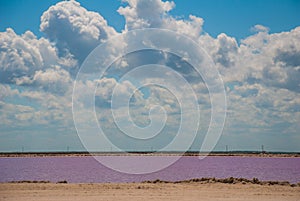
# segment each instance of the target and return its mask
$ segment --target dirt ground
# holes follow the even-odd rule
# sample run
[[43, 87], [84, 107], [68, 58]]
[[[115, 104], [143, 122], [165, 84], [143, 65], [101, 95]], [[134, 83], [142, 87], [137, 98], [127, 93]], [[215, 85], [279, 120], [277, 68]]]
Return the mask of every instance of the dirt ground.
[[295, 187], [275, 185], [267, 186], [268, 185], [245, 184], [234, 184], [212, 183], [202, 184], [198, 183], [124, 183], [118, 184], [114, 183], [110, 184], [67, 184], [43, 183], [0, 183], [0, 200], [3, 201], [19, 200], [26, 201], [65, 201], [69, 200], [80, 201], [106, 201], [115, 200], [132, 201], [139, 200], [144, 201], [149, 200], [154, 201], [167, 200], [178, 201], [176, 200], [189, 201], [197, 201], [201, 200], [210, 201], [252, 201], [256, 200], [263, 201], [300, 201], [300, 186]]

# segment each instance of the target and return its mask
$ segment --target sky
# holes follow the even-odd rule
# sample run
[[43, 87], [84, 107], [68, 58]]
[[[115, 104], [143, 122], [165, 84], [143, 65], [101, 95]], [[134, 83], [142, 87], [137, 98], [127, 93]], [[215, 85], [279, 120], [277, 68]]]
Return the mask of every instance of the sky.
[[[106, 136], [116, 146], [125, 150], [159, 150], [171, 142], [180, 122], [180, 100], [186, 92], [180, 84], [172, 82], [181, 93], [177, 96], [164, 87], [150, 86], [134, 91], [138, 84], [152, 80], [166, 84], [163, 71], [156, 72], [154, 66], [147, 66], [147, 74], [133, 74], [129, 80], [120, 78], [133, 70], [135, 66], [150, 64], [162, 64], [179, 73], [187, 80], [195, 94], [201, 113], [198, 131], [190, 149], [199, 150], [208, 130], [209, 121], [212, 114], [211, 105], [213, 99], [205, 80], [184, 60], [166, 52], [144, 51], [129, 54], [115, 61], [104, 76], [75, 82], [78, 92], [78, 103], [72, 98], [75, 81], [84, 62], [95, 48], [100, 52], [104, 53], [104, 47], [97, 46], [119, 39], [105, 50], [105, 55], [107, 59], [117, 52], [112, 48], [131, 47], [131, 42], [145, 40], [146, 34], [130, 41], [118, 37], [131, 31], [148, 28], [157, 28], [173, 31], [190, 39], [203, 48], [212, 60], [223, 82], [226, 96], [226, 117], [222, 134], [213, 150], [223, 151], [227, 145], [230, 150], [260, 150], [262, 144], [267, 151], [300, 151], [300, 21], [300, 1], [292, 0], [240, 1], [236, 0], [190, 1], [133, 0], [119, 1], [104, 0], [100, 1], [49, 1], [17, 0], [8, 1], [0, 0], [0, 7], [0, 143], [0, 151], [47, 151], [86, 150], [84, 140], [100, 141], [100, 145], [95, 144], [94, 150], [111, 150], [113, 146], [102, 143], [103, 139], [95, 139], [88, 135], [79, 137], [77, 128], [85, 128], [87, 133], [92, 132], [87, 129], [90, 122], [89, 108], [85, 105], [89, 90], [96, 86], [95, 98], [96, 118]], [[118, 104], [115, 109], [120, 125], [124, 130], [129, 127], [128, 116], [122, 117], [125, 112], [123, 103], [130, 93], [130, 114], [134, 122], [143, 128], [149, 124], [149, 111], [153, 105], [161, 105], [168, 117], [160, 134], [148, 140], [134, 140], [133, 136], [144, 137], [136, 130], [127, 130], [132, 136], [125, 136], [115, 124], [111, 111], [112, 93], [115, 86], [119, 86]], [[158, 125], [161, 121], [161, 110], [154, 110], [152, 122]], [[79, 118], [74, 120], [71, 107], [77, 104], [81, 108], [76, 111]], [[189, 49], [188, 41], [178, 41], [178, 47]], [[195, 114], [191, 113], [186, 116], [188, 122], [194, 122]], [[89, 77], [105, 67], [101, 66], [92, 73], [86, 72]], [[161, 40], [172, 43], [172, 38], [162, 36]]]
[[[248, 1], [230, 0], [217, 0], [209, 1], [189, 0], [189, 4], [181, 0], [174, 1], [176, 6], [170, 13], [175, 16], [186, 19], [191, 14], [201, 17], [205, 20], [204, 27], [205, 31], [214, 37], [223, 32], [230, 36], [236, 37], [238, 41], [252, 34], [251, 29], [255, 24], [260, 24], [270, 28], [270, 33], [274, 33], [278, 32], [287, 31], [296, 27], [299, 23], [300, 14], [298, 11], [300, 7], [300, 1], [294, 0], [267, 0], [263, 1], [257, 0]], [[39, 30], [40, 18], [43, 13], [52, 5], [56, 4], [59, 0], [36, 1], [32, 0], [13, 0], [9, 1], [1, 0], [0, 5], [1, 10], [0, 15], [1, 22], [0, 27], [0, 31], [5, 31], [6, 28], [10, 27], [14, 29], [16, 33], [21, 34], [28, 30], [30, 30], [38, 36], [43, 36]], [[79, 1], [82, 6], [91, 11], [99, 12], [108, 22], [112, 26], [119, 32], [124, 28], [125, 22], [123, 17], [115, 11], [124, 3], [120, 0], [105, 0], [97, 1], [83, 0]]]

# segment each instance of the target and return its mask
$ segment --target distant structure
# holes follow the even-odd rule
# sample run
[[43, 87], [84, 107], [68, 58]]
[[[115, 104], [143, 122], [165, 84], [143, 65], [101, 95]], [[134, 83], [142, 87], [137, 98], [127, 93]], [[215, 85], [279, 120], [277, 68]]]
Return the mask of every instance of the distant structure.
[[261, 153], [266, 153], [266, 151], [264, 149], [264, 145], [261, 145]]

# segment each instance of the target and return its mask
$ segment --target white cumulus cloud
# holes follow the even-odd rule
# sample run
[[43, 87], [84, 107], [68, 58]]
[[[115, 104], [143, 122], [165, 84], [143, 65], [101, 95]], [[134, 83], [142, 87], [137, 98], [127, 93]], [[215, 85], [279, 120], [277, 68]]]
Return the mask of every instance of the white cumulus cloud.
[[76, 1], [62, 1], [51, 7], [41, 16], [40, 30], [45, 33], [50, 40], [55, 42], [61, 54], [65, 54], [69, 52], [82, 62], [88, 54], [98, 45], [102, 42], [106, 41], [109, 38], [117, 34], [113, 27], [110, 27], [107, 22], [99, 13], [88, 11], [84, 8]]
[[204, 20], [200, 18], [193, 15], [190, 15], [188, 20], [181, 19], [177, 19], [171, 16], [168, 12], [175, 7], [175, 3], [171, 1], [151, 0], [126, 0], [128, 6], [119, 8], [118, 11], [126, 19], [125, 31], [129, 31], [134, 29], [151, 28], [158, 28], [169, 29], [178, 32], [178, 33], [187, 35], [193, 38], [197, 38], [202, 32], [202, 27]]

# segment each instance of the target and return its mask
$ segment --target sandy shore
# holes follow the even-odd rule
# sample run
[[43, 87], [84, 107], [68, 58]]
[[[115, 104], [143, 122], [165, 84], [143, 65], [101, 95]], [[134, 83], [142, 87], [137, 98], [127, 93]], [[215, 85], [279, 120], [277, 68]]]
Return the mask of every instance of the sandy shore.
[[44, 183], [0, 183], [0, 200], [3, 201], [9, 200], [38, 201], [65, 201], [69, 200], [80, 201], [103, 201], [116, 200], [131, 201], [140, 200], [144, 201], [149, 200], [153, 201], [166, 200], [170, 200], [197, 201], [201, 200], [210, 201], [258, 201], [300, 201], [300, 186], [295, 187], [275, 185], [268, 186], [266, 185], [244, 184], [234, 184], [212, 183], [201, 184], [197, 183], [148, 183], [94, 184], [66, 184]]

